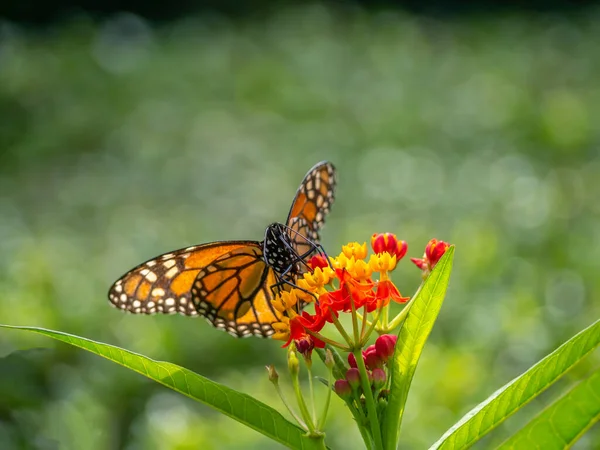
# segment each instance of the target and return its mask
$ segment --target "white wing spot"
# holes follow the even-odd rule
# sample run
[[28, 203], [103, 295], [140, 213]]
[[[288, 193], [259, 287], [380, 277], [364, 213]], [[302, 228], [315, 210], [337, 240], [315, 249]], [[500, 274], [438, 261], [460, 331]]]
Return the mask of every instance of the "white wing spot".
[[170, 279], [174, 277], [179, 271], [180, 270], [176, 267], [173, 267], [167, 271], [164, 275], [166, 277]]
[[173, 259], [165, 261], [161, 264], [167, 269], [170, 269], [172, 267], [176, 264], [176, 261]]
[[165, 305], [167, 306], [171, 306], [175, 305], [175, 300], [172, 298], [167, 298], [165, 301]]
[[128, 297], [126, 297], [128, 296], [124, 293], [120, 295], [120, 301], [124, 303], [125, 302], [126, 302]]
[[157, 276], [154, 272], [150, 271], [145, 275], [145, 277], [149, 282], [153, 283], [157, 281]]
[[160, 288], [155, 288], [154, 290], [153, 288], [151, 295], [154, 297], [161, 297], [165, 295], [165, 293], [164, 289]]
[[135, 308], [139, 308], [141, 306], [141, 302], [139, 300], [135, 300], [134, 302], [133, 300], [132, 307]]

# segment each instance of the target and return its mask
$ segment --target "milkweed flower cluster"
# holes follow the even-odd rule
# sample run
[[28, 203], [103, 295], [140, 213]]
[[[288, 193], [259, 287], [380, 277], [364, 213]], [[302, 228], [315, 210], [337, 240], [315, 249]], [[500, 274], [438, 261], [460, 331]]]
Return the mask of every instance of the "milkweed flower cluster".
[[[408, 251], [407, 243], [389, 232], [371, 236], [371, 255], [365, 243], [353, 242], [345, 245], [336, 257], [327, 257], [323, 254], [314, 255], [307, 263], [310, 268], [291, 290], [281, 292], [273, 301], [273, 306], [282, 316], [281, 322], [272, 325], [276, 332], [272, 337], [284, 342], [283, 346], [288, 348], [288, 363], [294, 384], [302, 418], [292, 413], [309, 434], [317, 435], [327, 412], [318, 420], [309, 413], [297, 382], [298, 364], [296, 353], [301, 354], [307, 365], [312, 394], [311, 357], [313, 350], [317, 349], [329, 368], [327, 406], [332, 390], [345, 401], [359, 424], [375, 421], [385, 407], [389, 378], [388, 365], [394, 353], [397, 337], [390, 333], [402, 323], [409, 310], [411, 299], [403, 295], [390, 276]], [[450, 244], [433, 239], [427, 245], [423, 258], [410, 258], [421, 271], [424, 280], [448, 248]], [[389, 308], [392, 303], [404, 304], [402, 311], [392, 320], [389, 316]], [[373, 331], [379, 335], [374, 344], [367, 346]], [[329, 328], [337, 330], [339, 338], [330, 338]], [[348, 352], [347, 358], [342, 359], [338, 352]], [[352, 326], [343, 325], [349, 321], [343, 315], [349, 316]]]

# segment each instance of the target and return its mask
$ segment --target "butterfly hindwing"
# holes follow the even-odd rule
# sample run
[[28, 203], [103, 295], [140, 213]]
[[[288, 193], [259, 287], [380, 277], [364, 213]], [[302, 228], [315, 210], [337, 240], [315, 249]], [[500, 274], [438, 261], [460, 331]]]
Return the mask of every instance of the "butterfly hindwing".
[[214, 326], [238, 337], [254, 336], [269, 337], [274, 331], [271, 324], [281, 321], [281, 317], [271, 305], [272, 297], [270, 287], [276, 283], [276, 278], [272, 268], [265, 263], [261, 246], [257, 242], [246, 246], [238, 248], [220, 256], [202, 270], [198, 275], [192, 288], [192, 300], [199, 314], [205, 317]]

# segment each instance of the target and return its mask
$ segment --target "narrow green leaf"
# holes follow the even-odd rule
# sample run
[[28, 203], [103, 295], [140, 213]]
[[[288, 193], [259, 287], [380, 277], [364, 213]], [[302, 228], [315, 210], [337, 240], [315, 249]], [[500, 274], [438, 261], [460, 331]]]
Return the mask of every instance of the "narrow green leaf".
[[441, 437], [430, 449], [466, 449], [547, 388], [600, 344], [600, 320], [567, 341], [556, 350], [544, 358], [521, 375], [517, 377], [495, 392], [487, 399], [475, 407]]
[[560, 450], [568, 448], [594, 424], [600, 419], [600, 370], [598, 370], [589, 377], [574, 387], [562, 397], [549, 406], [520, 430], [500, 446], [497, 450], [527, 450], [531, 449]]
[[89, 351], [137, 372], [174, 390], [211, 407], [284, 445], [294, 449], [304, 449], [323, 448], [318, 442], [305, 437], [304, 431], [284, 418], [279, 412], [248, 395], [239, 392], [201, 376], [187, 369], [168, 362], [155, 361], [142, 355], [122, 349], [118, 347], [61, 332], [34, 327], [23, 327], [4, 325], [0, 327], [29, 331], [41, 334], [83, 349]]
[[392, 360], [391, 377], [391, 390], [383, 424], [384, 446], [386, 450], [396, 449], [403, 415], [410, 385], [425, 343], [432, 329], [442, 304], [446, 291], [451, 271], [454, 251], [454, 245], [447, 250], [412, 301], [411, 308], [399, 333], [397, 346]]

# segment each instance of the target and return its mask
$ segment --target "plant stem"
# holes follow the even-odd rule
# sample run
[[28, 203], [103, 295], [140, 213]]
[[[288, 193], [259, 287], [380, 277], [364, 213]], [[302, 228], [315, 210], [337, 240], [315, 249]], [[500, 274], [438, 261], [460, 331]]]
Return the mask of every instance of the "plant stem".
[[292, 376], [292, 382], [296, 397], [297, 402], [302, 416], [303, 417], [309, 432], [312, 435], [316, 434], [316, 429], [309, 412], [303, 397], [300, 387], [298, 376]]
[[[307, 364], [307, 368], [309, 387], [310, 398], [311, 402], [312, 416], [312, 421], [315, 422], [317, 421], [315, 402], [314, 389], [312, 371], [312, 364]], [[319, 429], [318, 425], [316, 429]]]
[[367, 318], [368, 313], [367, 310], [367, 306], [365, 305], [363, 309], [363, 313], [362, 317], [357, 313], [358, 317], [362, 319], [362, 323], [360, 337], [360, 341], [362, 344], [367, 326], [368, 321]]
[[360, 342], [360, 338], [358, 324], [357, 313], [355, 303], [352, 295], [350, 291], [350, 293], [351, 313], [353, 330], [354, 342], [354, 343], [358, 344]]
[[359, 346], [364, 347], [368, 340], [371, 334], [376, 327], [376, 325], [377, 325], [382, 312], [382, 308], [379, 308], [375, 317], [374, 317], [372, 322], [366, 332], [361, 338], [361, 342]]
[[323, 430], [326, 422], [329, 406], [330, 404], [331, 394], [333, 390], [333, 369], [328, 367], [328, 390], [322, 414], [317, 423], [317, 429]]
[[339, 321], [339, 319], [331, 311], [331, 315], [333, 322], [333, 323], [338, 331], [342, 336], [351, 348], [354, 344], [352, 340], [343, 327]]
[[380, 426], [377, 411], [376, 405], [374, 401], [365, 364], [362, 357], [362, 353], [360, 348], [358, 348], [353, 351], [360, 374], [360, 379], [367, 409], [368, 417], [370, 423], [371, 431], [374, 442], [375, 449], [379, 450], [383, 450], [383, 445]]
[[322, 341], [332, 346], [340, 349], [344, 351], [350, 351], [350, 348], [339, 343], [331, 339], [325, 337], [319, 333], [307, 329], [306, 332], [313, 337]]
[[350, 409], [354, 417], [362, 437], [365, 444], [367, 448], [367, 450], [372, 450], [374, 445], [373, 440], [370, 434], [369, 435], [369, 430], [366, 428], [360, 423], [360, 419], [357, 415], [353, 408], [349, 405], [349, 409]]
[[308, 430], [308, 428], [306, 424], [293, 410], [290, 406], [285, 397], [279, 385], [280, 384], [274, 384], [276, 391], [281, 399], [282, 402], [290, 414], [303, 429]]

